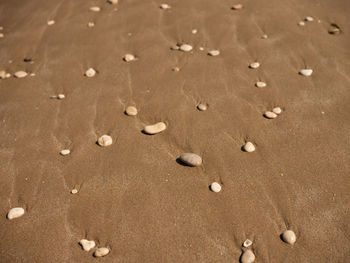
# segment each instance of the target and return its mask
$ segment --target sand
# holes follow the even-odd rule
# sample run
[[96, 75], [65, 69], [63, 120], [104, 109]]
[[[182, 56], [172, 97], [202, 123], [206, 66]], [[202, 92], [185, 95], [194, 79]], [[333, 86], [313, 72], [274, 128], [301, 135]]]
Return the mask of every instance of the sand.
[[[120, 0], [116, 6], [101, 0], [88, 1], [1, 0], [0, 5], [0, 24], [3, 36], [0, 40], [0, 69], [13, 74], [10, 78], [0, 79], [1, 152], [0, 167], [0, 254], [1, 262], [171, 262], [237, 262], [245, 249], [241, 244], [248, 238], [254, 243], [249, 247], [256, 257], [255, 262], [347, 262], [350, 257], [350, 177], [350, 88], [349, 18], [350, 4], [348, 0], [292, 1], [260, 0], [242, 1], [176, 0], [162, 1]], [[204, 161], [200, 167], [190, 167], [179, 164], [176, 159], [183, 152], [197, 153]], [[143, 127], [163, 121], [168, 128], [155, 136], [142, 133]], [[288, 229], [296, 233], [296, 243], [292, 246], [282, 241], [280, 235]], [[13, 207], [24, 207], [25, 215], [8, 221], [6, 214]], [[113, 144], [108, 147], [100, 147], [95, 143], [103, 133], [113, 137]], [[279, 106], [284, 112], [273, 120], [265, 119], [263, 113]], [[78, 243], [83, 239], [95, 241], [96, 247], [87, 253]], [[95, 248], [109, 248], [109, 254], [100, 259], [93, 257]], [[130, 104], [138, 109], [138, 116], [131, 117], [123, 114]], [[245, 153], [241, 148], [248, 140], [256, 146], [255, 152]], [[170, 49], [177, 44], [188, 44], [194, 48], [188, 52]], [[218, 194], [209, 190], [213, 181], [223, 186]], [[92, 79], [83, 75], [89, 67], [99, 72]], [[123, 60], [124, 54], [133, 54], [138, 60], [127, 63]], [[312, 75], [307, 77], [298, 74], [301, 69], [313, 69]], [[15, 79], [13, 73], [24, 70], [29, 76]], [[267, 83], [266, 87], [258, 88], [253, 85], [260, 79]], [[206, 102], [207, 111], [198, 111], [197, 104]], [[256, 70], [248, 67], [255, 60], [261, 64]], [[49, 99], [58, 94], [65, 94], [65, 100]], [[212, 50], [220, 50], [220, 55], [213, 57], [207, 54]], [[70, 149], [70, 154], [64, 157], [59, 154], [62, 149]], [[309, 15], [315, 21], [305, 21], [305, 26], [298, 26]], [[234, 11], [231, 6], [242, 3], [242, 8]], [[89, 11], [92, 6], [101, 7], [100, 12]], [[166, 3], [172, 8], [164, 10], [159, 6]], [[23, 62], [29, 56], [34, 63]], [[87, 26], [89, 22], [95, 23], [93, 29]], [[79, 192], [71, 195], [72, 188]]]

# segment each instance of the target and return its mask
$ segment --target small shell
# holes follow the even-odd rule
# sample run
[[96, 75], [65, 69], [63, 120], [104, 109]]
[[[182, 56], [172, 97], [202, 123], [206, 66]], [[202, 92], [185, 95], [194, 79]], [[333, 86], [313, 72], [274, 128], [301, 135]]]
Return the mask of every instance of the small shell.
[[109, 249], [105, 247], [100, 247], [102, 248], [98, 248], [94, 253], [94, 256], [97, 257], [102, 257], [107, 255], [111, 252], [110, 251]]
[[340, 33], [340, 29], [335, 27], [331, 29], [327, 32], [330, 34], [339, 34]]
[[314, 18], [310, 16], [307, 16], [307, 18], [306, 16], [304, 20], [310, 22], [314, 21]]
[[160, 8], [164, 10], [172, 8], [171, 7], [171, 6], [167, 4], [162, 4], [161, 3]]
[[243, 243], [243, 247], [247, 247], [246, 248], [252, 245], [253, 243], [250, 239], [246, 239]]
[[123, 59], [124, 61], [128, 62], [136, 60], [136, 57], [132, 54], [126, 54]]
[[207, 105], [202, 103], [200, 103], [197, 107], [198, 110], [202, 111], [206, 111], [207, 109]]
[[78, 192], [78, 190], [74, 188], [74, 189], [71, 190], [71, 194], [77, 194]]
[[273, 112], [269, 111], [266, 111], [264, 114], [265, 117], [269, 119], [273, 119], [277, 117], [277, 114]]
[[300, 74], [304, 76], [311, 76], [313, 72], [313, 70], [311, 69], [303, 69], [299, 71], [299, 75]]
[[295, 233], [291, 230], [285, 230], [287, 231], [283, 232], [282, 236], [282, 240], [287, 243], [293, 245], [296, 241], [296, 237]]
[[0, 79], [5, 79], [6, 77], [6, 71], [2, 70], [0, 72]]
[[197, 34], [198, 30], [196, 29], [194, 29], [190, 32], [192, 32], [192, 34]]
[[24, 209], [20, 207], [18, 207], [10, 209], [7, 215], [7, 218], [10, 220], [20, 217], [24, 215], [25, 211]]
[[183, 44], [180, 46], [180, 50], [186, 52], [188, 52], [192, 50], [193, 48], [191, 45], [187, 44]]
[[218, 183], [217, 182], [213, 182], [210, 186], [210, 188], [213, 192], [217, 193], [221, 191], [221, 185]]
[[279, 107], [275, 107], [275, 109], [274, 107], [272, 111], [276, 114], [278, 114], [278, 115], [282, 113], [282, 109]]
[[175, 67], [171, 69], [174, 71], [177, 72], [181, 71], [180, 70], [180, 68], [179, 67]]
[[301, 26], [305, 26], [305, 22], [303, 21], [301, 21], [297, 23], [299, 24], [297, 25]]
[[263, 39], [267, 39], [269, 37], [267, 36], [269, 35], [265, 34], [260, 37]]
[[253, 143], [251, 142], [246, 142], [246, 143], [243, 148], [245, 148], [243, 149], [247, 152], [253, 152], [255, 151], [255, 147]]
[[82, 246], [83, 250], [88, 251], [89, 251], [94, 248], [96, 244], [95, 243], [93, 240], [90, 241], [86, 239], [83, 239], [79, 241], [79, 244]]
[[98, 140], [98, 144], [103, 147], [104, 147], [112, 145], [113, 141], [111, 136], [107, 135], [105, 135], [101, 136]]
[[184, 163], [189, 166], [196, 167], [201, 165], [202, 163], [202, 159], [199, 155], [192, 153], [182, 153], [179, 158]]
[[120, 0], [108, 0], [108, 3], [116, 5], [114, 4], [118, 4], [118, 1]]
[[14, 73], [14, 76], [17, 78], [23, 78], [27, 76], [29, 74], [24, 71], [18, 71]]
[[65, 95], [63, 94], [58, 94], [57, 98], [61, 100], [65, 98]]
[[236, 4], [232, 6], [232, 9], [235, 10], [240, 10], [244, 7], [243, 6], [242, 4]]
[[267, 86], [268, 85], [264, 82], [258, 81], [260, 82], [256, 82], [255, 85], [255, 86], [259, 88], [263, 88]]
[[97, 12], [98, 12], [102, 9], [101, 8], [97, 6], [92, 6], [94, 7], [90, 7], [90, 11]]
[[208, 52], [208, 55], [213, 56], [217, 56], [221, 53], [220, 52], [219, 50], [212, 50]]
[[88, 78], [93, 77], [96, 75], [96, 70], [92, 68], [90, 68], [85, 72], [85, 76], [90, 77]]
[[64, 156], [69, 155], [70, 154], [70, 150], [68, 149], [63, 149], [65, 150], [61, 150], [60, 154]]
[[159, 133], [163, 131], [167, 128], [165, 123], [163, 122], [159, 122], [153, 125], [151, 125], [145, 126], [143, 131], [147, 134], [151, 135]]
[[177, 45], [174, 45], [169, 48], [172, 50], [178, 50], [181, 48]]
[[125, 111], [126, 114], [130, 116], [136, 116], [138, 112], [136, 107], [132, 106], [128, 106]]
[[4, 34], [2, 33], [0, 33], [0, 38], [3, 38], [4, 36]]
[[260, 67], [260, 63], [258, 62], [254, 62], [250, 64], [249, 67], [249, 68], [254, 69], [256, 69]]
[[95, 26], [95, 23], [93, 22], [88, 22], [88, 27], [92, 28], [93, 27]]
[[242, 254], [240, 259], [241, 263], [253, 263], [255, 260], [255, 256], [253, 252], [251, 252], [253, 251], [249, 249], [245, 251]]
[[55, 21], [53, 20], [50, 20], [46, 23], [50, 26], [55, 24]]

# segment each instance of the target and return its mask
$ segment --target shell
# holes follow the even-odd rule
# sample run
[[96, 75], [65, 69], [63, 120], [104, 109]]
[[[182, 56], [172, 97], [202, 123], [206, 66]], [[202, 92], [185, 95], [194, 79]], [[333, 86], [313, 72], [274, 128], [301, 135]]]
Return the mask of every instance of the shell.
[[276, 114], [278, 114], [278, 115], [282, 113], [282, 109], [279, 107], [275, 107], [275, 109], [274, 107], [272, 111]]
[[307, 18], [306, 16], [304, 20], [310, 22], [314, 21], [314, 18], [310, 16], [307, 16]]
[[201, 165], [202, 163], [202, 159], [199, 155], [192, 153], [182, 153], [179, 158], [180, 158], [181, 161], [189, 166], [196, 167]]
[[90, 28], [95, 26], [95, 23], [93, 22], [88, 22], [88, 27], [90, 27]]
[[249, 68], [254, 69], [256, 69], [260, 67], [260, 63], [258, 62], [254, 62], [250, 64], [249, 67]]
[[210, 188], [213, 192], [217, 193], [221, 191], [221, 185], [218, 183], [217, 182], [213, 182], [210, 186]]
[[65, 95], [63, 94], [58, 94], [57, 98], [60, 99], [60, 100], [65, 98]]
[[132, 54], [126, 54], [123, 59], [124, 61], [128, 62], [136, 60], [136, 57]]
[[266, 111], [264, 114], [265, 117], [269, 119], [273, 119], [277, 117], [277, 114], [273, 112], [269, 111]]
[[166, 124], [163, 122], [158, 122], [158, 123], [151, 125], [145, 126], [143, 131], [147, 134], [151, 135], [159, 133], [163, 131], [167, 128]]
[[299, 75], [300, 74], [304, 76], [311, 76], [313, 72], [313, 70], [311, 69], [303, 69], [299, 71]]
[[249, 249], [245, 251], [242, 254], [240, 259], [241, 263], [251, 263], [255, 261], [255, 256], [253, 252], [251, 252], [253, 251]]
[[255, 147], [253, 143], [251, 142], [246, 142], [246, 143], [243, 148], [245, 148], [243, 149], [247, 152], [253, 152], [255, 151]]
[[243, 243], [243, 247], [248, 247], [252, 245], [253, 243], [250, 239], [246, 239]]
[[5, 79], [6, 77], [6, 71], [5, 70], [1, 70], [0, 73], [0, 79]]
[[60, 154], [64, 156], [69, 155], [70, 154], [70, 150], [68, 149], [63, 149], [65, 150], [61, 150]]
[[94, 77], [96, 74], [96, 70], [92, 68], [90, 68], [85, 72], [85, 76], [91, 78], [89, 77]]
[[20, 217], [24, 215], [25, 211], [23, 208], [19, 207], [15, 207], [15, 208], [10, 209], [7, 215], [7, 218], [10, 220]]
[[166, 4], [162, 4], [161, 3], [160, 8], [166, 10], [164, 9], [169, 9], [172, 7], [170, 5]]
[[192, 50], [193, 48], [191, 45], [187, 44], [183, 44], [179, 47], [181, 51], [188, 52]]
[[291, 230], [286, 230], [286, 231], [282, 233], [282, 240], [287, 243], [293, 245], [296, 241], [296, 237], [295, 233]]
[[207, 109], [207, 105], [202, 103], [200, 103], [197, 107], [198, 110], [202, 111], [206, 111]]
[[208, 52], [208, 55], [213, 56], [217, 56], [221, 53], [220, 52], [219, 50], [212, 50]]
[[50, 26], [55, 24], [55, 21], [53, 20], [50, 20], [46, 23]]
[[79, 244], [82, 246], [83, 250], [88, 251], [89, 251], [94, 248], [96, 244], [95, 243], [93, 240], [90, 241], [86, 239], [83, 239], [79, 241]]
[[29, 74], [27, 72], [23, 71], [18, 71], [14, 73], [14, 76], [17, 78], [23, 78], [27, 76]]
[[97, 12], [98, 12], [102, 9], [101, 8], [97, 6], [92, 6], [94, 7], [90, 7], [90, 11]]
[[78, 192], [78, 190], [74, 188], [74, 189], [71, 190], [72, 195], [73, 194], [77, 194]]
[[232, 6], [232, 9], [235, 10], [240, 10], [244, 7], [243, 6], [242, 4], [236, 4]]
[[301, 21], [297, 23], [299, 24], [297, 25], [301, 26], [305, 26], [305, 22], [303, 21]]
[[105, 247], [100, 247], [102, 248], [98, 248], [94, 253], [94, 256], [97, 257], [102, 257], [107, 255], [111, 252], [110, 251], [109, 249]]
[[129, 116], [136, 116], [138, 112], [136, 107], [132, 106], [128, 106], [125, 111], [125, 113]]
[[111, 136], [107, 135], [105, 135], [101, 136], [98, 140], [98, 144], [103, 147], [104, 147], [112, 145], [113, 141]]
[[255, 86], [259, 88], [263, 88], [267, 86], [268, 85], [264, 82], [258, 81], [260, 82], [256, 82], [255, 85]]
[[118, 1], [120, 0], [108, 0], [108, 3], [116, 5], [114, 4], [118, 4]]

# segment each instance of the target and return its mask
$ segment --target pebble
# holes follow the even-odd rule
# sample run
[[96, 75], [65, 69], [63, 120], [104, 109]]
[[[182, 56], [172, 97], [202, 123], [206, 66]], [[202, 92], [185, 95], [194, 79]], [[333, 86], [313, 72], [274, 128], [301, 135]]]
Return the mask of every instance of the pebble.
[[11, 76], [11, 74], [10, 73], [6, 73], [6, 78], [10, 78]]
[[171, 46], [171, 50], [178, 50], [181, 48], [177, 45], [173, 45], [175, 46]]
[[267, 39], [269, 37], [267, 36], [269, 35], [265, 34], [260, 37], [263, 39]]
[[255, 85], [255, 86], [259, 88], [263, 88], [267, 86], [268, 85], [264, 82], [258, 81], [260, 82], [256, 82]]
[[213, 56], [217, 56], [221, 53], [220, 52], [219, 50], [212, 50], [208, 52], [208, 55]]
[[126, 114], [130, 116], [136, 116], [138, 112], [136, 107], [132, 106], [128, 106], [125, 111]]
[[296, 237], [295, 233], [291, 230], [285, 230], [287, 231], [283, 232], [282, 237], [283, 241], [289, 244], [293, 245], [296, 241]]
[[85, 72], [85, 76], [90, 77], [94, 77], [96, 74], [96, 70], [92, 69], [94, 68], [90, 68]]
[[198, 30], [196, 29], [194, 29], [190, 32], [192, 32], [192, 34], [197, 34]]
[[191, 45], [187, 44], [183, 44], [179, 47], [181, 51], [188, 52], [192, 50], [193, 48]]
[[55, 21], [53, 20], [50, 20], [46, 23], [50, 26], [55, 24]]
[[265, 117], [269, 119], [273, 119], [277, 117], [277, 114], [273, 112], [269, 111], [266, 111], [264, 114]]
[[124, 59], [124, 61], [128, 62], [136, 60], [136, 57], [132, 54], [126, 54], [123, 59]]
[[118, 1], [120, 0], [108, 0], [108, 3], [116, 5], [114, 4], [118, 4]]
[[256, 69], [260, 67], [260, 63], [258, 62], [254, 62], [250, 64], [249, 67], [249, 68], [254, 69]]
[[6, 71], [2, 70], [0, 72], [0, 79], [5, 79], [6, 77]]
[[235, 10], [240, 10], [244, 7], [243, 6], [242, 4], [236, 4], [232, 6], [232, 9]]
[[61, 100], [65, 98], [65, 95], [63, 94], [58, 94], [57, 98]]
[[96, 244], [95, 243], [93, 240], [90, 241], [86, 239], [83, 239], [79, 241], [79, 244], [82, 246], [83, 250], [88, 251], [89, 251], [94, 248]]
[[202, 103], [200, 103], [197, 107], [198, 110], [202, 111], [206, 111], [207, 109], [207, 105]]
[[199, 50], [204, 51], [204, 48], [203, 47], [199, 47]]
[[247, 247], [246, 248], [252, 245], [253, 243], [250, 239], [246, 239], [243, 243], [243, 247]]
[[275, 109], [274, 107], [272, 111], [276, 114], [278, 114], [278, 115], [282, 113], [282, 109], [279, 107], [275, 107]]
[[28, 74], [24, 71], [18, 71], [14, 73], [14, 76], [17, 78], [23, 78], [27, 76]]
[[92, 28], [93, 27], [95, 26], [95, 23], [93, 22], [88, 22], [88, 27]]
[[162, 4], [161, 3], [160, 8], [164, 10], [172, 8], [171, 7], [171, 6], [167, 4]]
[[253, 152], [255, 151], [255, 147], [253, 143], [251, 142], [246, 142], [246, 143], [243, 148], [245, 148], [243, 149], [247, 152]]
[[19, 207], [15, 207], [15, 208], [10, 209], [7, 215], [7, 218], [10, 220], [20, 217], [24, 215], [25, 211], [23, 208]]
[[304, 76], [311, 76], [313, 72], [313, 70], [311, 69], [303, 69], [299, 71], [299, 75], [300, 74]]
[[98, 248], [94, 253], [94, 256], [97, 257], [102, 257], [108, 255], [110, 251], [109, 249], [105, 247], [100, 247], [102, 248]]
[[197, 167], [201, 165], [202, 163], [202, 159], [199, 155], [192, 153], [182, 153], [179, 158], [180, 158], [181, 161], [187, 165], [193, 167]]
[[179, 72], [180, 70], [180, 68], [178, 67], [174, 67], [172, 70], [176, 72]]
[[245, 251], [244, 251], [241, 256], [241, 260], [240, 258], [241, 263], [253, 263], [255, 260], [255, 256], [251, 249], [250, 251], [249, 249]]
[[299, 24], [297, 25], [301, 26], [305, 26], [305, 22], [303, 21], [301, 21], [297, 23]]
[[112, 145], [113, 141], [111, 136], [107, 135], [105, 135], [101, 136], [98, 140], [98, 144], [103, 147], [104, 147]]
[[335, 27], [333, 28], [328, 31], [330, 35], [331, 34], [339, 34], [340, 33], [340, 29]]
[[102, 9], [101, 8], [97, 6], [92, 6], [94, 7], [90, 7], [90, 10], [94, 12], [98, 12]]
[[0, 38], [3, 38], [4, 36], [4, 34], [2, 33], [0, 33]]
[[74, 189], [71, 190], [71, 194], [77, 194], [78, 192], [78, 190], [74, 188]]
[[218, 183], [217, 182], [213, 182], [210, 186], [210, 188], [213, 192], [217, 193], [221, 191], [221, 185]]
[[3, 26], [0, 26], [0, 30], [3, 30]]
[[314, 21], [314, 18], [310, 16], [308, 16], [303, 20], [310, 22]]
[[70, 154], [70, 150], [68, 149], [63, 149], [65, 150], [61, 150], [60, 154], [64, 156], [69, 155]]
[[147, 134], [151, 135], [159, 133], [163, 131], [167, 128], [165, 123], [163, 122], [159, 122], [153, 125], [151, 125], [145, 126], [143, 131]]

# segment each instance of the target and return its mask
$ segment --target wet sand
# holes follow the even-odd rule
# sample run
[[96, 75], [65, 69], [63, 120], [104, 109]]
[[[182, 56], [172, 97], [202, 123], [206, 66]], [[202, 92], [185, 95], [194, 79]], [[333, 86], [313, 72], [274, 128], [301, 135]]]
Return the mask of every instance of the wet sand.
[[[350, 144], [350, 55], [349, 18], [350, 4], [347, 0], [291, 1], [264, 0], [240, 1], [157, 1], [123, 0], [114, 6], [103, 0], [85, 1], [3, 0], [0, 4], [0, 25], [3, 36], [0, 40], [0, 69], [12, 74], [10, 78], [0, 79], [0, 114], [1, 118], [0, 155], [0, 262], [239, 262], [245, 240], [250, 238], [257, 262], [347, 262], [350, 257], [350, 196], [349, 192]], [[97, 247], [107, 247], [111, 252], [102, 259], [93, 258], [94, 249], [85, 252], [78, 243], [81, 239], [94, 240]], [[185, 166], [177, 160], [182, 153], [197, 153], [204, 162], [198, 167]], [[166, 130], [153, 135], [143, 133], [144, 126], [165, 122]], [[280, 235], [287, 229], [294, 230], [297, 239], [293, 246], [283, 242]], [[9, 220], [6, 214], [14, 207], [24, 207], [25, 215]], [[112, 136], [113, 144], [101, 148], [96, 141], [103, 135]], [[264, 113], [280, 106], [283, 112], [273, 119], [264, 118]], [[194, 48], [188, 52], [170, 49], [176, 44], [188, 44]], [[129, 116], [124, 112], [129, 105], [137, 107], [137, 115]], [[328, 34], [332, 22], [341, 28], [340, 34]], [[242, 151], [245, 142], [253, 142], [255, 152]], [[299, 74], [301, 69], [313, 69], [312, 75], [307, 77]], [[210, 191], [213, 181], [221, 185], [221, 192]], [[94, 77], [88, 77], [84, 74], [90, 67], [97, 71]], [[17, 70], [29, 73], [23, 78], [12, 77]], [[137, 60], [124, 62], [125, 54], [133, 54]], [[315, 18], [302, 26], [297, 24], [308, 16]], [[206, 104], [206, 111], [197, 110], [198, 104]], [[249, 68], [252, 62], [260, 62], [259, 68]], [[233, 10], [232, 5], [243, 4], [243, 9]], [[256, 82], [266, 82], [266, 87], [255, 87]], [[66, 148], [71, 151], [64, 157], [59, 153]], [[213, 56], [207, 54], [216, 49], [221, 54]], [[90, 11], [93, 6], [101, 7], [99, 12]], [[49, 98], [64, 93], [64, 99]], [[170, 8], [160, 9], [162, 3], [168, 4]], [[33, 62], [23, 62], [29, 56]]]

